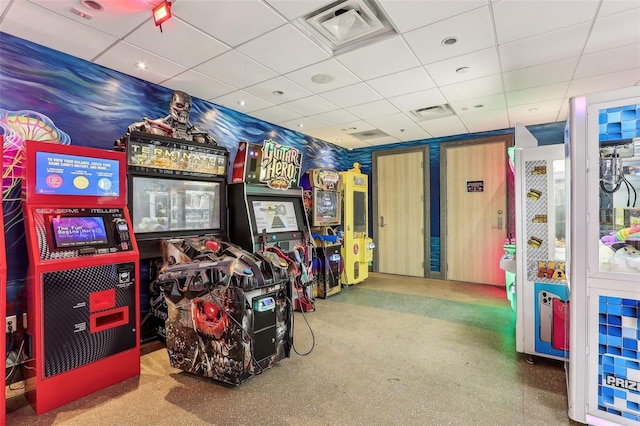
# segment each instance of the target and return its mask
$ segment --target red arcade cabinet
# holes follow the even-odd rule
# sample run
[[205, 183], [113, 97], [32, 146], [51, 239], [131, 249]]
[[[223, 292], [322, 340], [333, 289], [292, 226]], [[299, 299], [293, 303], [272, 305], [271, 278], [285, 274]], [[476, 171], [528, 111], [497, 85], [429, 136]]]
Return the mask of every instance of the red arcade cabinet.
[[138, 251], [126, 202], [126, 162], [124, 153], [74, 146], [28, 141], [25, 147], [25, 177], [23, 181], [23, 206], [30, 266], [27, 279], [28, 301], [28, 334], [31, 340], [26, 396], [38, 415], [116, 383], [140, 374]]

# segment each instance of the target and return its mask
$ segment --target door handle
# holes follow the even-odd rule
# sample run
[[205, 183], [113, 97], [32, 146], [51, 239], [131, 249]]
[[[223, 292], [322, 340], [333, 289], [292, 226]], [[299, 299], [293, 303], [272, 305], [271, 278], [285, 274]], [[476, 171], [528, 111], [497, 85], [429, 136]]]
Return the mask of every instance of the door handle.
[[498, 210], [497, 226], [492, 227], [498, 229], [502, 229], [503, 227], [503, 217], [501, 216], [503, 212], [502, 210]]
[[380, 227], [384, 227], [385, 225], [384, 221], [384, 217], [382, 215], [380, 218]]

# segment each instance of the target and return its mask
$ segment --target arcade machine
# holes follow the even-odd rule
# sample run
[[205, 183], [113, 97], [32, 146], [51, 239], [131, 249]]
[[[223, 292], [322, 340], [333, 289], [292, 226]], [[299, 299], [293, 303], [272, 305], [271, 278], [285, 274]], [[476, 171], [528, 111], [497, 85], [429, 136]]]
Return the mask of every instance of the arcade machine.
[[141, 266], [145, 276], [141, 277], [143, 299], [148, 295], [149, 301], [143, 300], [142, 310], [150, 306], [151, 310], [143, 319], [142, 338], [159, 337], [165, 339], [164, 325], [167, 314], [167, 308], [161, 292], [154, 288], [147, 291], [148, 286], [157, 276], [158, 271], [162, 266], [163, 246], [167, 240], [178, 238], [188, 238], [204, 236], [226, 239], [226, 184], [229, 156], [226, 148], [214, 145], [206, 145], [195, 142], [133, 130], [129, 135], [126, 145], [128, 204], [130, 209], [134, 232], [139, 249]]
[[[0, 233], [0, 314], [0, 318], [6, 317], [6, 298], [7, 276], [6, 251], [4, 237], [4, 222], [2, 205], [2, 201], [0, 198], [0, 230], [3, 230]], [[2, 394], [0, 400], [0, 424], [5, 424], [6, 408], [6, 393], [5, 395], [6, 385], [5, 374], [3, 374], [2, 387]], [[5, 360], [7, 359], [6, 348], [6, 334], [0, 333], [0, 348], [2, 356]], [[4, 140], [0, 135], [0, 146], [3, 146]]]
[[533, 361], [532, 355], [562, 360], [567, 359], [569, 347], [568, 336], [565, 332], [567, 328], [569, 304], [566, 286], [565, 265], [565, 165], [563, 144], [539, 146], [534, 136], [521, 124], [516, 126], [515, 167], [516, 252], [520, 255], [516, 257], [516, 351], [530, 356], [529, 361]]
[[640, 86], [571, 98], [566, 144], [567, 170], [571, 187], [568, 199], [567, 282], [570, 295], [570, 356], [567, 364], [569, 416], [579, 422], [597, 425], [604, 424], [638, 425], [640, 421], [640, 215], [638, 196], [640, 189], [640, 129], [637, 125], [640, 114]]
[[341, 173], [343, 188], [343, 239], [342, 256], [344, 264], [342, 279], [342, 284], [347, 285], [357, 284], [365, 280], [369, 274], [369, 265], [373, 260], [373, 250], [375, 246], [372, 239], [368, 235], [368, 176], [360, 171], [360, 163], [354, 163], [354, 167]]
[[305, 211], [302, 189], [298, 186], [303, 153], [296, 149], [276, 143], [269, 139], [261, 146], [244, 142], [240, 143], [233, 165], [232, 182], [228, 187], [229, 207], [229, 234], [230, 240], [248, 252], [257, 253], [273, 251], [282, 257], [290, 260], [289, 266], [293, 279], [292, 301], [294, 308], [303, 312], [313, 309], [312, 296], [313, 287], [312, 260], [312, 243], [310, 229]]
[[126, 170], [125, 155], [91, 148], [26, 141], [24, 162], [26, 174], [23, 180], [23, 206], [29, 262], [27, 281], [28, 303], [28, 333], [32, 341], [31, 358], [27, 363], [27, 398], [38, 415], [104, 388], [140, 374], [138, 251], [126, 202], [125, 174]]
[[341, 224], [341, 180], [340, 175], [337, 171], [329, 169], [310, 169], [301, 177], [301, 186], [303, 190], [306, 211], [314, 240], [314, 274], [318, 296], [324, 298], [338, 293], [342, 290], [340, 277], [343, 265], [341, 257], [341, 241], [334, 227]]

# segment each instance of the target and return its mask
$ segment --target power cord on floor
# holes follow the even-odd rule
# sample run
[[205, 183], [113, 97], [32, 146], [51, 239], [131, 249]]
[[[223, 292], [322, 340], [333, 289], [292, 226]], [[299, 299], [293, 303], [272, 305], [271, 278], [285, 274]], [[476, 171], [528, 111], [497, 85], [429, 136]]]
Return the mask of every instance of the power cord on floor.
[[[313, 331], [307, 319], [302, 308], [300, 311], [305, 322], [309, 328], [312, 340], [312, 344], [310, 349], [306, 352], [302, 353], [298, 352], [295, 346], [295, 340], [291, 347], [297, 355], [301, 356], [305, 356], [310, 354], [313, 350], [315, 346], [315, 336]], [[293, 337], [294, 329], [294, 313], [295, 311], [293, 302], [289, 298], [285, 298], [289, 304], [291, 308], [291, 337]]]

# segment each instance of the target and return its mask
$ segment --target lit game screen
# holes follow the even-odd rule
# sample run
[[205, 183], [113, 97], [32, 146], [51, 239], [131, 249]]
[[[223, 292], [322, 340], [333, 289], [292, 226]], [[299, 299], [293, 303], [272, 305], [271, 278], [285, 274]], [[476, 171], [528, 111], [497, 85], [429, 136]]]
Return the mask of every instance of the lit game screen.
[[356, 232], [367, 232], [366, 225], [366, 203], [365, 192], [356, 191], [353, 193], [354, 199], [354, 218], [353, 216], [354, 230]]
[[119, 161], [90, 157], [44, 152], [36, 152], [36, 185], [35, 190], [37, 194], [54, 195], [89, 196], [119, 196], [120, 189], [119, 174]]
[[339, 201], [339, 193], [335, 191], [316, 190], [315, 195], [315, 212], [314, 223], [317, 225], [339, 223], [340, 208]]
[[304, 228], [299, 226], [295, 208], [293, 201], [254, 199], [252, 202], [253, 214], [256, 226], [255, 231], [259, 233], [264, 231], [268, 233], [287, 232], [297, 231]]
[[56, 248], [66, 248], [91, 245], [103, 245], [108, 244], [107, 232], [105, 226], [103, 218], [99, 216], [87, 217], [77, 217], [79, 216], [63, 217], [56, 216], [51, 218], [54, 240]]

